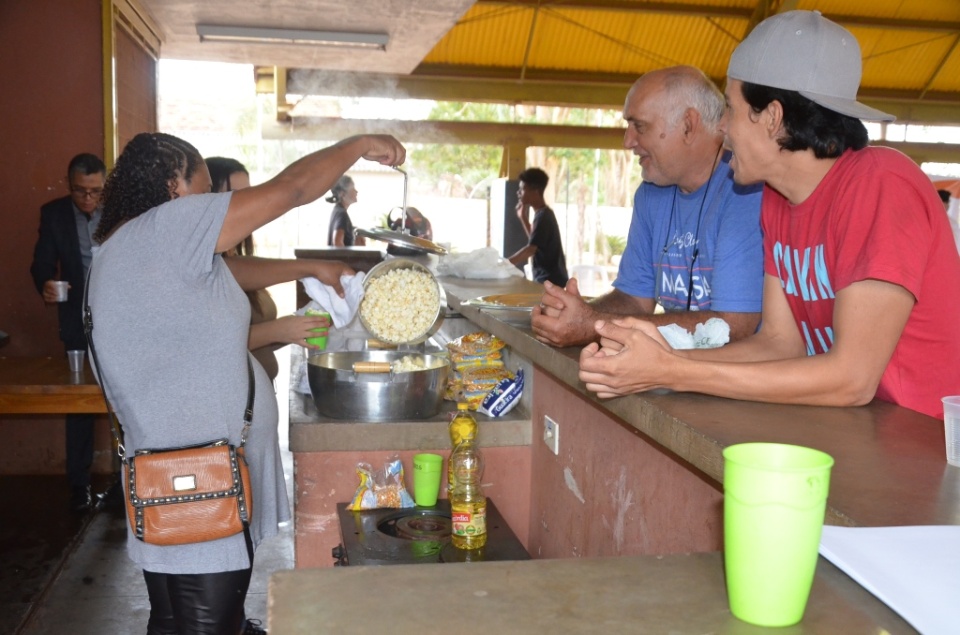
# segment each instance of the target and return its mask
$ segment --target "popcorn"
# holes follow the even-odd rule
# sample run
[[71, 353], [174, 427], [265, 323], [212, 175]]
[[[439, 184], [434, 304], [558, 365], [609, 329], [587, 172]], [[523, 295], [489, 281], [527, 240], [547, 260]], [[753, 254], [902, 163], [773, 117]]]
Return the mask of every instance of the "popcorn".
[[391, 363], [391, 370], [393, 373], [414, 372], [422, 370], [428, 370], [441, 367], [445, 364], [444, 360], [440, 359], [433, 360], [429, 365], [426, 358], [422, 356], [407, 355]]
[[419, 270], [396, 268], [374, 278], [368, 278], [365, 294], [360, 306], [360, 315], [373, 336], [382, 341], [397, 344], [410, 342], [425, 334], [432, 326], [436, 318], [440, 300], [438, 285], [431, 275]]

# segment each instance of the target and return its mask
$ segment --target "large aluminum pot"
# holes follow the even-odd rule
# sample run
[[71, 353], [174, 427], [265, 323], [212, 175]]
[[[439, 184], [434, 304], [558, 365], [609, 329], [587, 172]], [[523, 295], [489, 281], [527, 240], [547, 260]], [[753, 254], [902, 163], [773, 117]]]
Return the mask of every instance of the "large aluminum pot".
[[[439, 300], [436, 307], [428, 307], [433, 316], [433, 322], [426, 330], [409, 340], [402, 342], [392, 341], [379, 335], [370, 325], [364, 317], [362, 300], [359, 314], [360, 320], [365, 329], [374, 337], [390, 344], [417, 344], [427, 340], [439, 330], [444, 318], [444, 306], [445, 298], [442, 288], [433, 273], [425, 266], [412, 260], [399, 258], [382, 261], [368, 271], [363, 282], [363, 287], [365, 294], [371, 282], [381, 276], [395, 269], [412, 269], [426, 274], [436, 286]], [[396, 298], [402, 302], [403, 298]]]
[[[428, 419], [439, 412], [450, 369], [449, 360], [435, 355], [393, 351], [324, 352], [308, 358], [308, 378], [314, 402], [321, 415], [331, 418], [367, 422]], [[441, 364], [436, 368], [404, 372], [390, 372], [390, 363], [408, 355], [424, 358], [427, 365]], [[378, 372], [377, 363], [382, 367]]]

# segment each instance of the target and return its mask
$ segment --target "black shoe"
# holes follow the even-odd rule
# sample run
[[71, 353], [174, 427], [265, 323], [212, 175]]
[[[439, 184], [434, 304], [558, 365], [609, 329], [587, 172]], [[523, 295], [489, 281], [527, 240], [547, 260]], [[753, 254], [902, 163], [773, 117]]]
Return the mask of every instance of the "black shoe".
[[72, 513], [85, 513], [91, 509], [92, 505], [92, 499], [90, 485], [83, 487], [72, 487], [69, 500], [69, 508]]
[[253, 620], [247, 619], [245, 625], [242, 635], [267, 635], [267, 631], [261, 627], [262, 623], [260, 620]]
[[116, 481], [105, 491], [97, 495], [97, 507], [104, 510], [113, 511], [124, 509], [125, 503], [124, 494], [120, 483]]

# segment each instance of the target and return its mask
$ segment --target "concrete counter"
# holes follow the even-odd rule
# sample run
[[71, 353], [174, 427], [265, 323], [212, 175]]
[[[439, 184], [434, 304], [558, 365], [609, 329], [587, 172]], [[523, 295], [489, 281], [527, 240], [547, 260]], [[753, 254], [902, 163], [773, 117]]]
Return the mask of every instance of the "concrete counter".
[[803, 622], [793, 627], [773, 629], [751, 626], [733, 617], [728, 610], [721, 555], [713, 553], [639, 557], [597, 558], [378, 567], [350, 567], [279, 572], [271, 577], [269, 592], [269, 632], [273, 635], [305, 635], [314, 633], [422, 635], [426, 633], [545, 633], [571, 635], [622, 633], [753, 635], [766, 632], [794, 635], [832, 634], [861, 635], [917, 633], [911, 626], [831, 564], [821, 558]]
[[[691, 393], [644, 394], [599, 401], [578, 380], [578, 348], [558, 349], [537, 342], [526, 323], [506, 322], [463, 301], [497, 293], [538, 293], [542, 286], [524, 279], [474, 280], [440, 277], [452, 315], [463, 315], [459, 331], [481, 329], [495, 334], [507, 343], [512, 356], [529, 368], [523, 406], [501, 421], [482, 418], [481, 444], [489, 450], [487, 489], [528, 551], [540, 557], [636, 555], [718, 550], [722, 545], [722, 449], [731, 444], [755, 441], [788, 443], [818, 448], [835, 457], [827, 515], [828, 524], [871, 526], [960, 524], [960, 469], [949, 466], [944, 459], [942, 422], [924, 415], [879, 401], [855, 409], [774, 405], [717, 398]], [[329, 563], [329, 547], [336, 544], [336, 533], [331, 526], [335, 503], [349, 500], [357, 483], [354, 468], [359, 460], [375, 463], [397, 452], [406, 462], [418, 451], [449, 452], [446, 427], [452, 403], [432, 420], [384, 423], [330, 421], [320, 417], [308, 396], [290, 394], [290, 440], [297, 464], [298, 566], [323, 566]], [[555, 457], [541, 441], [545, 416], [560, 424], [560, 452]]]
[[[438, 414], [426, 420], [405, 420], [385, 422], [373, 422], [338, 420], [325, 417], [318, 412], [311, 396], [291, 391], [289, 405], [290, 429], [290, 450], [295, 453], [331, 451], [420, 450], [443, 448], [449, 445], [448, 424], [457, 407], [454, 402], [444, 401]], [[520, 406], [501, 418], [493, 418], [477, 413], [473, 413], [484, 431], [479, 441], [481, 447], [529, 446], [531, 442], [530, 412]], [[304, 371], [305, 361], [298, 355], [291, 363], [291, 378], [298, 379]]]
[[[503, 339], [515, 353], [527, 359], [583, 401], [614, 418], [631, 431], [654, 442], [689, 467], [701, 473], [717, 486], [722, 482], [722, 448], [732, 444], [758, 441], [796, 444], [817, 448], [830, 454], [836, 461], [832, 474], [827, 516], [829, 524], [872, 526], [960, 524], [960, 469], [946, 464], [942, 421], [878, 400], [864, 407], [840, 408], [766, 404], [718, 398], [692, 393], [642, 394], [600, 401], [577, 379], [579, 348], [556, 349], [536, 341], [528, 326], [503, 322], [477, 308], [460, 304], [467, 299], [495, 293], [520, 293], [540, 289], [540, 285], [519, 279], [508, 284], [441, 277], [449, 305], [483, 329]], [[539, 413], [533, 415], [535, 431]]]

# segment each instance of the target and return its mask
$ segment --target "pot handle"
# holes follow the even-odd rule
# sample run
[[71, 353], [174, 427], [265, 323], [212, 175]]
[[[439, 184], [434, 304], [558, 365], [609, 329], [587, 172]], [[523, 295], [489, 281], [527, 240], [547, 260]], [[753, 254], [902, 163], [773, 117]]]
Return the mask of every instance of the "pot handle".
[[354, 373], [387, 373], [391, 372], [391, 362], [364, 361], [358, 361], [353, 364]]

